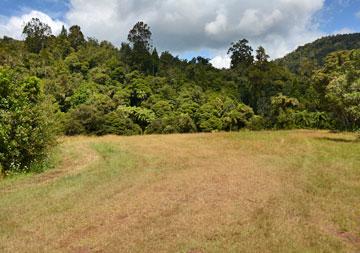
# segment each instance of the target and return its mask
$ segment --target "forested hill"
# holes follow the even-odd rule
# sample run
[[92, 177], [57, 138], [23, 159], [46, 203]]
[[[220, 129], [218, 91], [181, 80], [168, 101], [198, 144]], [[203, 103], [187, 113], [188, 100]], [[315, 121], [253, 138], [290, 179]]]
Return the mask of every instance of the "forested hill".
[[280, 64], [285, 66], [289, 68], [292, 72], [299, 73], [303, 73], [311, 70], [315, 68], [322, 67], [324, 64], [326, 56], [331, 53], [336, 51], [345, 50], [360, 49], [360, 33], [354, 33], [352, 34], [334, 35], [321, 38], [311, 43], [298, 47], [295, 51], [290, 53], [281, 59], [277, 60]]
[[215, 69], [206, 58], [198, 57], [188, 60], [182, 60], [168, 52], [158, 52], [152, 41], [151, 29], [146, 23], [139, 22], [129, 31], [128, 40], [117, 47], [108, 42], [86, 37], [77, 24], [68, 29], [64, 27], [59, 35], [53, 35], [50, 26], [37, 19], [32, 19], [23, 29], [25, 41], [19, 41], [7, 38], [0, 39], [0, 169], [7, 171], [27, 168], [32, 162], [40, 159], [50, 144], [56, 129], [66, 135], [103, 135], [107, 134], [128, 135], [162, 133], [179, 133], [225, 131], [234, 131], [244, 128], [255, 130], [262, 129], [318, 128], [355, 130], [360, 128], [360, 50], [332, 51], [359, 47], [360, 34], [336, 36], [321, 39], [300, 49], [281, 60], [293, 69], [301, 62], [305, 63], [311, 61], [320, 64], [327, 53], [331, 52], [322, 68], [314, 70], [311, 63], [305, 71], [292, 73], [282, 65], [270, 60], [264, 48], [252, 49], [247, 40], [242, 39], [231, 44], [228, 52], [231, 59], [231, 69]]

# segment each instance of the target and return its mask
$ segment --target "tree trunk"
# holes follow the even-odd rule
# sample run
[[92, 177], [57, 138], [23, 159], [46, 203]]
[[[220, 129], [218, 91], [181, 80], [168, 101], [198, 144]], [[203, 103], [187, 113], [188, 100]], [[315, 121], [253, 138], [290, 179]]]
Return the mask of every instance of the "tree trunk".
[[0, 163], [0, 180], [4, 178], [5, 178], [5, 172], [2, 167]]

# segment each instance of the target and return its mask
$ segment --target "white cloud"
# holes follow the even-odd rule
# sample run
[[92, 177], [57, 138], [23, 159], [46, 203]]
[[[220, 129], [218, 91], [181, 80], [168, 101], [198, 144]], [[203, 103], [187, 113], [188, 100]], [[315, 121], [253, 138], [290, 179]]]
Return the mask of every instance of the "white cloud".
[[205, 26], [205, 30], [208, 34], [213, 35], [215, 35], [227, 30], [227, 19], [226, 15], [219, 13], [221, 14], [218, 14], [215, 20], [206, 24]]
[[220, 69], [225, 68], [229, 68], [231, 63], [231, 60], [229, 56], [227, 55], [217, 55], [219, 56], [215, 56], [210, 62], [215, 68], [219, 68]]
[[[86, 36], [95, 37], [101, 40], [108, 40], [117, 45], [126, 40], [128, 32], [135, 23], [140, 20], [149, 24], [153, 33], [153, 43], [160, 50], [168, 50], [176, 54], [192, 51], [205, 50], [215, 52], [213, 62], [221, 66], [228, 62], [228, 58], [224, 56], [231, 42], [244, 38], [248, 39], [253, 47], [262, 45], [267, 49], [269, 54], [274, 58], [284, 55], [294, 49], [299, 45], [306, 43], [322, 35], [313, 19], [314, 15], [323, 8], [325, 0], [190, 0], [101, 0], [70, 0], [69, 10], [65, 15], [67, 26], [75, 24], [80, 25]], [[14, 37], [19, 38], [24, 24], [33, 14], [52, 27], [55, 34], [61, 28], [62, 22], [51, 18], [43, 13], [34, 11], [20, 17], [12, 17], [5, 22], [0, 22], [0, 35], [7, 34]]]
[[28, 22], [33, 18], [38, 18], [43, 22], [47, 24], [51, 27], [53, 34], [58, 34], [61, 30], [63, 24], [64, 26], [64, 23], [58, 20], [54, 20], [46, 14], [42, 12], [34, 10], [30, 11], [30, 12], [18, 17], [14, 16], [7, 19], [3, 18], [0, 22], [0, 35], [4, 36], [5, 35], [13, 38], [20, 39], [22, 38], [22, 32], [25, 25]]
[[[127, 33], [137, 21], [142, 20], [150, 25], [153, 33], [154, 44], [161, 50], [169, 50], [175, 53], [201, 49], [214, 50], [225, 52], [231, 42], [245, 37], [255, 46], [262, 45], [268, 50], [270, 55], [274, 58], [284, 55], [294, 49], [299, 45], [309, 42], [322, 34], [317, 30], [317, 25], [313, 20], [314, 13], [322, 9], [325, 0], [225, 0], [221, 1], [215, 0], [156, 0], [152, 1], [142, 0], [71, 0], [71, 7], [65, 18], [69, 24], [78, 24], [88, 36], [96, 37], [102, 40], [108, 40], [118, 45], [126, 39]], [[224, 53], [221, 53], [213, 62], [218, 62]]]

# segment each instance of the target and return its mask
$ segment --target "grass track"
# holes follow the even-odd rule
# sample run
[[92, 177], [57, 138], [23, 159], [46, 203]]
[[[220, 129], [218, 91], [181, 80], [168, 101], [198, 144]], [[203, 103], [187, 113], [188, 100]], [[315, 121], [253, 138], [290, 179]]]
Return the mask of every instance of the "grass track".
[[54, 154], [59, 163], [55, 168], [38, 175], [30, 175], [4, 180], [0, 184], [0, 252], [234, 252], [360, 252], [360, 142], [351, 134], [335, 134], [319, 131], [279, 131], [181, 135], [121, 137], [86, 137], [64, 138]]

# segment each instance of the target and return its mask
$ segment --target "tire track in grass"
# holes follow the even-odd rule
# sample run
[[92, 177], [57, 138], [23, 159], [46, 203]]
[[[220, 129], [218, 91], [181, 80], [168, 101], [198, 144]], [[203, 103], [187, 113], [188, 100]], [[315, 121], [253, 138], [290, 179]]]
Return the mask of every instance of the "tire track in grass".
[[57, 180], [66, 176], [72, 176], [77, 174], [87, 168], [92, 164], [101, 159], [101, 158], [97, 151], [92, 147], [92, 140], [85, 137], [75, 137], [73, 138], [67, 138], [66, 141], [60, 142], [60, 143], [55, 152], [61, 154], [62, 156], [56, 163], [60, 164], [53, 169], [50, 169], [40, 174], [38, 174], [24, 178], [23, 182], [19, 183], [17, 180], [1, 189], [1, 184], [0, 187], [0, 193], [9, 193], [14, 192], [20, 189], [25, 189], [31, 187], [36, 187], [40, 185], [44, 185], [52, 183]]

